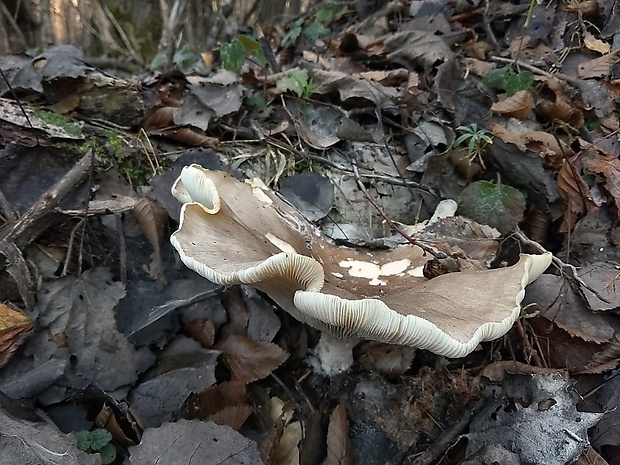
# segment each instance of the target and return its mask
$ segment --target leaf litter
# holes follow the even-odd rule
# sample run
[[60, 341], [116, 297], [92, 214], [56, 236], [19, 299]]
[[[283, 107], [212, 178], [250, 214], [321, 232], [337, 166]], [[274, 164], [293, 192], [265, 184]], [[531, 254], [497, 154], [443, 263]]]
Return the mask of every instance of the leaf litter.
[[[53, 46], [34, 58], [12, 55], [0, 59], [7, 81], [0, 81], [0, 131], [5, 141], [0, 149], [2, 222], [0, 249], [7, 270], [1, 274], [0, 389], [12, 402], [0, 401], [7, 463], [97, 463], [98, 457], [77, 450], [67, 418], [80, 416], [81, 429], [108, 428], [122, 463], [377, 463], [484, 463], [499, 456], [506, 463], [618, 463], [616, 384], [619, 355], [618, 345], [618, 179], [617, 51], [613, 49], [618, 12], [603, 2], [535, 4], [526, 24], [526, 6], [506, 2], [486, 8], [414, 0], [356, 9], [329, 2], [283, 26], [288, 35], [264, 27], [268, 46], [247, 35], [222, 39], [220, 60], [206, 72], [191, 68], [129, 77], [96, 68], [76, 45]], [[556, 266], [527, 288], [524, 316], [503, 339], [485, 344], [463, 360], [448, 360], [418, 349], [367, 342], [354, 347], [354, 369], [331, 380], [312, 370], [311, 355], [320, 335], [290, 317], [253, 289], [215, 286], [177, 263], [167, 238], [179, 219], [179, 206], [169, 192], [182, 167], [195, 162], [245, 178], [259, 177], [337, 241], [369, 249], [393, 247], [433, 215], [443, 198], [458, 201], [458, 214], [427, 226], [426, 241], [454, 259], [460, 271], [513, 264], [518, 251], [538, 252], [542, 246], [556, 253]], [[58, 425], [33, 421], [28, 401], [44, 408]], [[424, 272], [442, 274], [453, 269], [436, 259]], [[92, 164], [92, 179], [80, 171], [66, 175], [77, 163]], [[18, 414], [5, 415], [18, 401], [26, 403]], [[518, 240], [521, 229], [541, 244]], [[81, 400], [80, 414], [69, 406]]]

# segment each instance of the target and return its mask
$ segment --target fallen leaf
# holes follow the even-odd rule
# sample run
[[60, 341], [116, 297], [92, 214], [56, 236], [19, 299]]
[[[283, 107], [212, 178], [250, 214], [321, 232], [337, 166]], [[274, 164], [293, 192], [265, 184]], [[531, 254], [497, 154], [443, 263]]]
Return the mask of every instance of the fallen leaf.
[[34, 321], [27, 314], [15, 307], [9, 304], [0, 303], [0, 368], [6, 365], [17, 348], [23, 343], [30, 333], [33, 327]]
[[495, 113], [519, 119], [526, 119], [534, 107], [534, 100], [530, 91], [526, 90], [520, 90], [513, 95], [493, 104], [490, 109], [495, 112]]
[[159, 464], [244, 465], [263, 465], [256, 443], [246, 438], [228, 426], [221, 426], [211, 422], [180, 420], [174, 423], [167, 423], [157, 428], [150, 428], [146, 430], [139, 445], [129, 448], [130, 457], [128, 461], [129, 465]]
[[598, 156], [592, 159], [584, 160], [583, 167], [590, 171], [602, 175], [605, 180], [605, 187], [612, 197], [617, 208], [620, 208], [620, 161], [616, 155], [610, 155], [606, 156]]
[[578, 76], [585, 79], [609, 76], [612, 66], [616, 64], [620, 59], [618, 50], [614, 51], [598, 58], [593, 59], [581, 64], [577, 68], [577, 72]]
[[578, 219], [586, 213], [596, 211], [597, 207], [594, 203], [591, 196], [589, 187], [583, 179], [581, 175], [581, 162], [579, 156], [575, 156], [570, 159], [566, 159], [559, 170], [557, 178], [558, 189], [564, 212], [564, 216], [561, 224], [559, 228], [559, 232], [567, 232], [572, 231]]
[[347, 418], [346, 407], [342, 401], [331, 413], [329, 423], [327, 437], [327, 456], [322, 465], [353, 465], [353, 457], [350, 443], [348, 438], [349, 430], [349, 423]]
[[288, 354], [278, 346], [272, 343], [254, 341], [246, 337], [237, 335], [232, 335], [217, 342], [215, 348], [223, 352], [221, 357], [223, 362], [230, 371], [233, 379], [237, 381], [243, 381], [247, 383], [263, 378], [267, 376], [284, 362], [288, 358]]
[[[501, 396], [490, 400], [471, 420], [466, 454], [470, 455], [485, 445], [497, 444], [518, 454], [523, 463], [543, 463], [547, 465], [563, 465], [574, 462], [588, 446], [588, 428], [596, 424], [603, 414], [577, 411], [576, 406], [578, 398], [571, 382], [556, 374], [547, 375], [536, 374], [532, 375], [509, 375], [504, 379]], [[566, 436], [578, 438], [569, 440]]]
[[602, 54], [610, 53], [611, 48], [610, 44], [607, 43], [601, 40], [596, 38], [591, 32], [585, 31], [583, 39], [584, 41], [584, 45], [590, 50], [598, 52]]
[[507, 185], [496, 185], [486, 181], [477, 181], [472, 183], [464, 189], [460, 197], [458, 210], [459, 214], [472, 219], [481, 224], [485, 224], [495, 228], [503, 234], [507, 234], [513, 231], [522, 218], [525, 210], [525, 199], [519, 190]]

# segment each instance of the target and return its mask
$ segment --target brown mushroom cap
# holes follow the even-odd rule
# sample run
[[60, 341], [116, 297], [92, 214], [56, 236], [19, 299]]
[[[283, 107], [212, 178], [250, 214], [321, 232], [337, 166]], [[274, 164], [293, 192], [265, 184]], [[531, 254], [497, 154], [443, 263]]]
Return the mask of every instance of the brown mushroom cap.
[[284, 309], [301, 321], [341, 337], [358, 337], [428, 349], [438, 354], [454, 357], [467, 355], [482, 341], [498, 338], [508, 331], [518, 316], [526, 285], [538, 277], [550, 265], [551, 255], [523, 255], [517, 264], [501, 269], [452, 273], [428, 280], [421, 275], [426, 258], [422, 249], [409, 244], [386, 250], [364, 250], [336, 246], [326, 239], [289, 204], [259, 181], [240, 182], [225, 172], [206, 170], [196, 164], [185, 168], [172, 189], [173, 195], [183, 203], [179, 229], [171, 236], [171, 242], [187, 266], [211, 281], [220, 284], [250, 284], [267, 293]]

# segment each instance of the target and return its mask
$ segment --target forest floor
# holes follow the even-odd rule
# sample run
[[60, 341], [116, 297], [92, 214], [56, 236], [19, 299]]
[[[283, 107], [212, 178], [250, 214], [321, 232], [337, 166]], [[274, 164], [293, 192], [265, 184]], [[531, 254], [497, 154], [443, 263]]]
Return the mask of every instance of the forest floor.
[[[620, 10], [605, 2], [583, 0], [536, 3], [414, 0], [378, 3], [379, 10], [363, 11], [342, 3], [322, 3], [282, 27], [263, 27], [260, 36], [238, 33], [216, 50], [178, 51], [173, 69], [129, 72], [99, 68], [75, 45], [52, 46], [36, 57], [17, 55], [0, 57], [0, 372], [0, 464], [342, 464], [620, 464], [620, 350], [617, 284], [620, 280], [620, 122], [617, 104], [620, 97]], [[397, 314], [399, 332], [413, 314], [429, 332], [397, 345], [405, 336], [366, 328], [352, 346], [352, 363], [325, 354], [319, 327], [346, 327], [358, 313], [322, 317], [345, 301], [384, 301], [369, 313]], [[323, 294], [337, 298], [310, 318], [297, 309], [304, 286], [285, 273], [258, 278], [222, 278], [265, 262], [282, 252], [297, 255], [307, 256], [325, 275]], [[193, 164], [231, 174], [219, 187], [223, 206], [209, 224], [207, 188], [212, 171], [182, 169]], [[522, 292], [530, 277], [518, 254], [538, 255], [553, 252], [552, 266]], [[386, 271], [386, 256], [390, 264], [419, 262], [423, 274]], [[366, 269], [351, 257], [365, 255], [374, 268], [363, 290]], [[447, 357], [438, 337], [464, 357]], [[197, 220], [192, 216], [189, 201], [201, 203]]]

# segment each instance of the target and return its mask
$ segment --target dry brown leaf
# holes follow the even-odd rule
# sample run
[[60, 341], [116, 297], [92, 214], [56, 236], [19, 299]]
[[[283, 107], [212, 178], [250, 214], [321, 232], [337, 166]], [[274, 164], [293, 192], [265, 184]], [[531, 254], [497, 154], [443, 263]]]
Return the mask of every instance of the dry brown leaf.
[[592, 172], [602, 175], [605, 179], [605, 187], [606, 189], [612, 197], [617, 208], [620, 208], [620, 160], [614, 155], [608, 155], [606, 156], [601, 156], [586, 160], [583, 163], [583, 167]]
[[562, 2], [562, 6], [565, 11], [572, 13], [579, 13], [585, 16], [595, 14], [598, 12], [598, 0], [585, 0], [581, 1]]
[[269, 407], [269, 415], [272, 421], [274, 422], [272, 428], [261, 443], [259, 447], [263, 461], [267, 465], [299, 465], [299, 450], [298, 446], [301, 440], [301, 422], [292, 420], [294, 411], [292, 402], [284, 402], [277, 397], [272, 397]]
[[22, 344], [33, 328], [34, 321], [26, 314], [17, 308], [9, 304], [0, 303], [0, 368], [6, 365], [17, 348]]
[[228, 381], [210, 387], [195, 396], [195, 402], [191, 402], [195, 407], [199, 407], [200, 416], [194, 418], [204, 419], [222, 409], [228, 406], [241, 405], [247, 403], [246, 394], [246, 384], [241, 381]]
[[522, 362], [514, 361], [499, 361], [488, 365], [480, 372], [480, 376], [483, 376], [494, 382], [501, 382], [507, 373], [514, 374], [547, 374], [558, 373], [567, 378], [569, 374], [562, 370], [555, 368], [548, 368], [530, 365]]
[[581, 176], [581, 165], [579, 157], [575, 156], [571, 159], [567, 159], [561, 168], [558, 173], [557, 181], [558, 189], [564, 212], [564, 216], [559, 229], [560, 232], [567, 232], [573, 229], [578, 218], [587, 212], [596, 211], [597, 208], [592, 199], [589, 188]]
[[609, 75], [611, 70], [611, 67], [617, 63], [620, 59], [619, 55], [620, 51], [616, 49], [616, 51], [588, 61], [579, 65], [577, 71], [578, 76], [585, 79], [591, 78], [602, 77]]
[[491, 127], [490, 129], [494, 136], [498, 137], [505, 142], [516, 145], [520, 150], [525, 151], [527, 147], [526, 148], [525, 142], [521, 134], [517, 134], [509, 130], [503, 126], [497, 123], [492, 123]]
[[250, 415], [254, 412], [254, 408], [248, 404], [246, 397], [246, 386], [245, 382], [239, 381], [232, 381], [230, 382], [224, 382], [208, 388], [197, 394], [192, 395], [188, 401], [184, 414], [185, 418], [205, 420], [211, 420], [218, 424], [230, 426], [237, 431], [245, 422]]
[[611, 48], [610, 44], [607, 43], [601, 40], [596, 38], [593, 34], [588, 31], [584, 32], [584, 45], [590, 50], [598, 52], [602, 54], [610, 53]]
[[322, 465], [353, 465], [353, 459], [350, 442], [348, 437], [349, 429], [349, 423], [347, 417], [345, 404], [342, 401], [333, 411], [330, 417], [327, 436], [327, 456]]
[[614, 336], [604, 348], [603, 350], [593, 355], [591, 360], [585, 367], [581, 373], [590, 374], [596, 374], [615, 369], [620, 363], [620, 339], [618, 336]]
[[492, 105], [491, 110], [495, 113], [520, 119], [526, 119], [534, 107], [534, 101], [531, 93], [527, 90], [521, 90], [503, 100], [504, 101], [497, 102]]
[[267, 376], [274, 370], [280, 366], [288, 357], [287, 353], [277, 345], [270, 343], [254, 341], [244, 336], [234, 335], [219, 341], [215, 346], [216, 349], [222, 351], [222, 360], [231, 373], [232, 379], [236, 381], [242, 381], [247, 383], [261, 379]]
[[401, 375], [410, 368], [415, 354], [415, 348], [374, 342], [367, 342], [361, 349], [361, 353], [358, 359], [361, 365], [367, 369], [372, 371], [376, 371], [384, 375], [393, 376], [397, 376]]
[[581, 455], [573, 465], [609, 465], [607, 461], [600, 455], [596, 451], [591, 445]]
[[210, 416], [208, 419], [220, 425], [227, 425], [236, 430], [239, 430], [254, 412], [254, 408], [249, 405], [245, 404], [243, 405], [227, 406]]
[[476, 58], [469, 58], [465, 57], [462, 62], [465, 67], [467, 72], [479, 77], [483, 77], [490, 71], [495, 68], [495, 65], [491, 62]]
[[546, 168], [554, 167], [558, 171], [561, 167], [565, 159], [574, 155], [574, 151], [562, 140], [547, 132], [534, 130], [525, 132], [521, 135], [528, 149], [539, 154], [544, 157]]
[[158, 282], [158, 287], [163, 290], [165, 283], [163, 273], [163, 263], [161, 257], [161, 247], [165, 228], [167, 220], [167, 212], [157, 202], [146, 197], [138, 199], [132, 211], [133, 215], [143, 234], [153, 248], [152, 260], [150, 266], [150, 277]]

